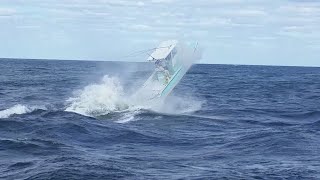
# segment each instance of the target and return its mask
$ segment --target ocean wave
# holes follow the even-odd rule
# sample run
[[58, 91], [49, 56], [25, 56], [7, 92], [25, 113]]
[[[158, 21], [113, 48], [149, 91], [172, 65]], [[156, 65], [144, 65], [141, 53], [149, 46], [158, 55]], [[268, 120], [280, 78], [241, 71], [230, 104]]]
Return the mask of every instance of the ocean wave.
[[23, 149], [25, 151], [34, 150], [40, 148], [41, 146], [33, 142], [30, 142], [22, 140], [5, 139], [0, 139], [0, 145], [3, 147], [5, 147], [9, 149], [16, 150]]
[[22, 114], [24, 114], [32, 112], [39, 109], [46, 109], [42, 107], [32, 106], [30, 106], [18, 104], [16, 105], [11, 107], [7, 109], [0, 111], [0, 118], [8, 118], [13, 115]]
[[307, 112], [295, 113], [285, 114], [281, 116], [284, 118], [299, 119], [320, 119], [320, 111], [309, 111]]

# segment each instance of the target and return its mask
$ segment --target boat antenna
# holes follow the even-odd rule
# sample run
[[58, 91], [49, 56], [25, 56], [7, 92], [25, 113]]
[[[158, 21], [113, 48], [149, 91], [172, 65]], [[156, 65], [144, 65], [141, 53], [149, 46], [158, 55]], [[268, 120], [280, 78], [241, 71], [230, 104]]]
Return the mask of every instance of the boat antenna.
[[125, 58], [137, 56], [141, 54], [143, 54], [147, 53], [148, 55], [148, 52], [156, 49], [157, 48], [153, 48], [149, 49], [146, 49], [133, 52], [121, 57], [121, 58]]
[[130, 53], [127, 55], [119, 57], [120, 58], [126, 58], [135, 57], [142, 54], [147, 54], [155, 60], [155, 58], [151, 56], [151, 54], [147, 52], [149, 52], [153, 50], [165, 48], [169, 48], [172, 46], [170, 45], [171, 46], [159, 47], [153, 48], [141, 50], [132, 52], [133, 53]]

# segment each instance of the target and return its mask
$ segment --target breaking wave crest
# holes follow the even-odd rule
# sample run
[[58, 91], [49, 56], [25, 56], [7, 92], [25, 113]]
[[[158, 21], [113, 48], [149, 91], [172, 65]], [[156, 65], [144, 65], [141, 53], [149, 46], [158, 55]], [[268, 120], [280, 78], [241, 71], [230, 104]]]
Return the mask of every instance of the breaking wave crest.
[[44, 108], [33, 106], [29, 106], [18, 104], [16, 105], [11, 107], [7, 109], [0, 111], [0, 118], [7, 118], [13, 115], [24, 114], [32, 112], [38, 109], [44, 109]]

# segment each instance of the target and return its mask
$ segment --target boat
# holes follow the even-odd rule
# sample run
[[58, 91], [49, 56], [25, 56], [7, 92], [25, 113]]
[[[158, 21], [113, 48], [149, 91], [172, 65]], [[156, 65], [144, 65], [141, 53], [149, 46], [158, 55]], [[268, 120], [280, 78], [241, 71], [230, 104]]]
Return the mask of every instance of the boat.
[[168, 40], [160, 43], [158, 47], [149, 55], [147, 61], [155, 63], [155, 69], [151, 75], [142, 86], [136, 93], [136, 97], [138, 96], [140, 100], [148, 101], [158, 99], [164, 100], [168, 96], [183, 77], [192, 65], [197, 58], [198, 60], [197, 53], [197, 49], [198, 43], [188, 44], [184, 44], [176, 40]]

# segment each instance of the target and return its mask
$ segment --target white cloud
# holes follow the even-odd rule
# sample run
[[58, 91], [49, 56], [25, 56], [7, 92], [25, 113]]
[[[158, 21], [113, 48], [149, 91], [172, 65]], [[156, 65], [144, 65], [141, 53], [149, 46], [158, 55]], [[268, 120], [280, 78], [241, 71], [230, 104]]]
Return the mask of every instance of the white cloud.
[[229, 11], [225, 12], [226, 15], [230, 15], [236, 17], [242, 16], [243, 17], [254, 17], [267, 16], [267, 13], [266, 12], [262, 10], [250, 9], [237, 9], [239, 10]]
[[10, 8], [0, 8], [0, 16], [12, 16], [16, 14], [18, 12], [14, 9]]
[[146, 25], [142, 24], [138, 24], [130, 26], [131, 29], [138, 30], [148, 30], [152, 29], [151, 26]]
[[279, 11], [281, 11], [285, 13], [291, 13], [293, 15], [319, 15], [320, 13], [320, 6], [308, 4], [288, 4], [290, 5], [283, 6], [279, 8]]
[[144, 2], [140, 1], [138, 1], [137, 4], [139, 6], [144, 6], [146, 4]]
[[151, 0], [152, 3], [166, 3], [164, 4], [171, 3], [172, 3], [176, 0]]
[[37, 29], [41, 28], [41, 26], [37, 25], [23, 25], [21, 26], [17, 26], [17, 28], [22, 29], [34, 29], [32, 30]]

